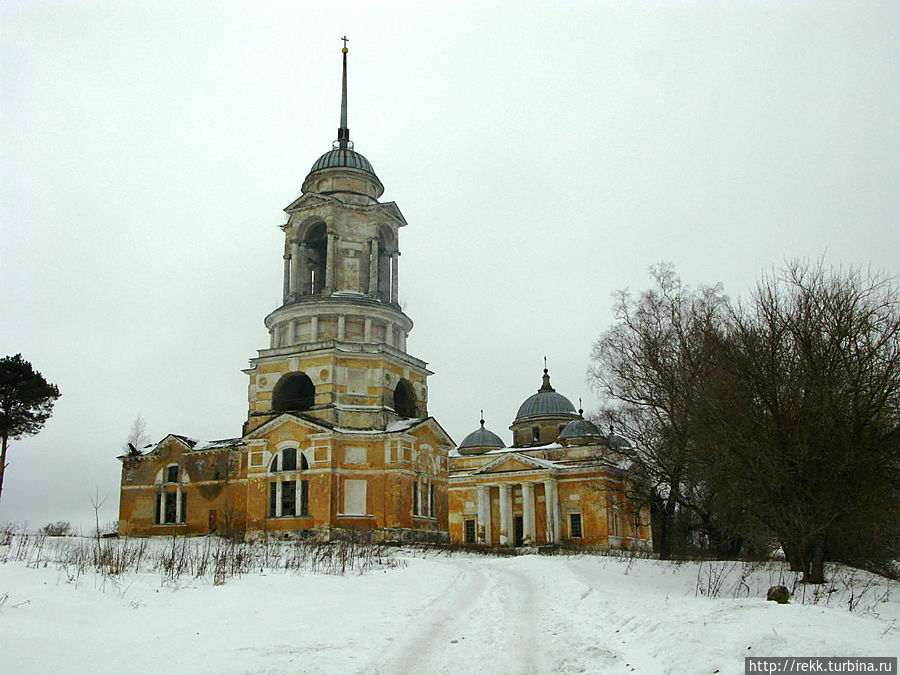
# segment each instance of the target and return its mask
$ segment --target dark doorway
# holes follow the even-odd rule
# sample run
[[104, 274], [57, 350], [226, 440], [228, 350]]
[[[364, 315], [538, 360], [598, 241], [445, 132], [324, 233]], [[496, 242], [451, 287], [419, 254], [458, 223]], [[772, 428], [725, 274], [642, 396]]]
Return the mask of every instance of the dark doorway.
[[302, 411], [311, 408], [315, 401], [315, 387], [308, 376], [304, 373], [296, 373], [283, 377], [274, 389], [272, 408], [277, 411]]
[[523, 516], [514, 516], [514, 544], [517, 548], [523, 545], [524, 530], [523, 525]]

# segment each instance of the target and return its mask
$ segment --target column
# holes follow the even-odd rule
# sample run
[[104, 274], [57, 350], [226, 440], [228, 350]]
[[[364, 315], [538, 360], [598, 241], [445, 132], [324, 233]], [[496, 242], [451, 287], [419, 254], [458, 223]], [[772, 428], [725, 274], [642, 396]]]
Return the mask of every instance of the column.
[[536, 544], [535, 519], [534, 490], [534, 483], [522, 483], [523, 503], [523, 540], [524, 545], [532, 545]]
[[295, 344], [295, 320], [289, 320], [287, 326], [287, 337], [286, 342], [288, 346]]
[[336, 234], [329, 232], [327, 234], [326, 275], [325, 285], [327, 291], [332, 292], [335, 288], [335, 279], [336, 263], [335, 259], [336, 241]]
[[281, 517], [282, 513], [282, 487], [281, 478], [279, 475], [276, 479], [276, 517]]
[[491, 489], [489, 485], [478, 485], [478, 535], [479, 543], [483, 543], [490, 546], [492, 542], [491, 521], [491, 512], [490, 491]]
[[181, 503], [182, 495], [180, 485], [176, 489], [176, 494], [175, 517], [174, 522], [177, 523], [182, 522], [180, 521], [181, 507]]
[[370, 241], [370, 259], [369, 282], [369, 295], [377, 298], [378, 286], [378, 269], [379, 247], [379, 242], [377, 237]]
[[[308, 267], [307, 254], [307, 248], [305, 243], [301, 243], [298, 249], [298, 253], [296, 259], [296, 290], [298, 295], [302, 295], [306, 294], [305, 285], [309, 283], [310, 275]], [[313, 293], [314, 289], [310, 289], [309, 294]]]
[[393, 332], [394, 334], [393, 324], [389, 321], [387, 321], [385, 329], [385, 343], [389, 345], [393, 346], [394, 338]]
[[344, 340], [345, 336], [345, 317], [342, 315], [338, 316], [337, 323], [337, 340]]
[[544, 480], [545, 494], [545, 507], [547, 522], [547, 543], [559, 543], [561, 540], [561, 531], [560, 514], [557, 490], [557, 484], [555, 480]]
[[500, 484], [500, 546], [510, 546], [514, 544], [514, 537], [512, 531], [512, 520], [511, 516], [512, 506], [512, 492], [510, 484]]
[[288, 302], [291, 291], [291, 261], [292, 259], [290, 254], [286, 254], [283, 256], [284, 262], [284, 270], [283, 293], [283, 303]]
[[398, 303], [398, 267], [399, 251], [396, 251], [391, 254], [391, 293], [390, 297], [392, 303]]
[[[302, 490], [303, 486], [302, 482], [296, 474], [292, 477], [295, 482], [295, 504], [294, 511], [295, 517], [299, 517], [301, 513], [302, 495]], [[298, 463], [300, 459], [298, 451]]]
[[270, 330], [270, 348], [275, 348], [276, 346], [276, 332], [274, 328]]
[[372, 322], [370, 318], [366, 318], [364, 324], [364, 342], [371, 342], [371, 336]]
[[295, 297], [301, 293], [302, 289], [300, 285], [301, 281], [301, 270], [303, 266], [303, 262], [301, 258], [298, 240], [294, 238], [291, 242], [291, 259], [290, 290], [291, 296]]
[[311, 317], [310, 334], [310, 341], [318, 341], [318, 317], [316, 316]]

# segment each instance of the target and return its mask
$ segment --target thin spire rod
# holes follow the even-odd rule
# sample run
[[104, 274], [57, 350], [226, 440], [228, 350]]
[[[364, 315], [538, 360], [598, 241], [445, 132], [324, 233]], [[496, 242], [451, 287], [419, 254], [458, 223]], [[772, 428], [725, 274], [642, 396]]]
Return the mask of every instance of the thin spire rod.
[[347, 120], [347, 56], [348, 50], [347, 46], [348, 38], [345, 36], [341, 38], [344, 43], [342, 50], [343, 60], [342, 94], [341, 105], [340, 126], [338, 132], [338, 145], [340, 149], [347, 149], [349, 145], [349, 130]]

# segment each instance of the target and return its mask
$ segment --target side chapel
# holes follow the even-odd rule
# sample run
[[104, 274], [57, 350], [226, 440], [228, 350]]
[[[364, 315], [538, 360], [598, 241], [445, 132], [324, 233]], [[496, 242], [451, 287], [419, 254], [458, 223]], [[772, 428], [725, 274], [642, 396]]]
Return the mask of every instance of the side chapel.
[[482, 424], [458, 446], [428, 412], [428, 364], [407, 353], [407, 338], [414, 324], [398, 305], [399, 231], [408, 224], [396, 203], [378, 201], [385, 190], [369, 161], [354, 149], [347, 122], [347, 47], [344, 43], [340, 128], [331, 149], [316, 160], [302, 184], [301, 196], [285, 208], [282, 304], [264, 318], [271, 342], [250, 360], [247, 417], [240, 437], [204, 442], [176, 434], [122, 456], [119, 533], [137, 536], [220, 533], [276, 534], [325, 539], [350, 536], [405, 542], [453, 542], [501, 546], [570, 545], [626, 547], [649, 547], [649, 515], [630, 503], [620, 454], [628, 441], [614, 434], [604, 435], [551, 386], [546, 366], [541, 388], [521, 405], [511, 426], [513, 445], [509, 447]]

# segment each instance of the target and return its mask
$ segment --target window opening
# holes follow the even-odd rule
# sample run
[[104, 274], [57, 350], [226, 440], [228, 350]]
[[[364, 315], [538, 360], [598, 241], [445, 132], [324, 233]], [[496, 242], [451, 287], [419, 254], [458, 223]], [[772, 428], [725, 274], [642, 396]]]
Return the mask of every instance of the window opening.
[[174, 483], [178, 482], [178, 466], [173, 466], [167, 467], [167, 477], [166, 481], [170, 483]]
[[536, 442], [540, 440], [540, 428], [537, 426], [533, 427], [532, 428], [532, 442]]
[[186, 523], [186, 509], [187, 495], [182, 492], [181, 497], [180, 503], [180, 507], [179, 522], [183, 524]]
[[309, 469], [309, 466], [307, 461], [306, 456], [301, 453], [300, 470], [304, 471]]
[[519, 547], [523, 545], [524, 541], [524, 529], [523, 516], [514, 516], [514, 546]]
[[281, 507], [281, 516], [294, 516], [296, 513], [296, 481], [282, 481], [281, 485], [282, 489]]
[[158, 494], [157, 497], [155, 507], [155, 524], [161, 524], [161, 505], [163, 497], [162, 494]]
[[434, 484], [429, 484], [429, 514], [431, 517], [435, 517], [435, 488]]
[[397, 414], [402, 417], [411, 418], [416, 416], [416, 399], [411, 385], [407, 380], [401, 379], [396, 386], [393, 397], [394, 409]]
[[474, 519], [467, 519], [464, 526], [465, 534], [465, 543], [475, 543], [476, 539], [476, 523]]
[[273, 481], [269, 483], [269, 517], [274, 518], [277, 514], [277, 483]]
[[570, 538], [582, 538], [582, 522], [580, 513], [571, 513], [570, 516]]
[[418, 481], [413, 483], [413, 515], [419, 515], [418, 496], [418, 491], [419, 487], [418, 485]]
[[308, 480], [300, 480], [300, 494], [301, 498], [300, 511], [299, 516], [309, 516], [308, 499]]
[[295, 448], [286, 448], [281, 451], [282, 459], [282, 471], [293, 471], [297, 469], [296, 452], [297, 452]]
[[165, 523], [176, 523], [176, 492], [165, 492]]
[[311, 408], [315, 402], [315, 387], [309, 377], [304, 373], [294, 373], [283, 378], [276, 386], [273, 396], [272, 409], [278, 411], [302, 411]]

